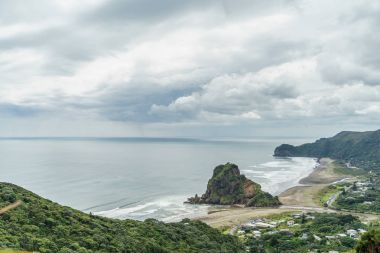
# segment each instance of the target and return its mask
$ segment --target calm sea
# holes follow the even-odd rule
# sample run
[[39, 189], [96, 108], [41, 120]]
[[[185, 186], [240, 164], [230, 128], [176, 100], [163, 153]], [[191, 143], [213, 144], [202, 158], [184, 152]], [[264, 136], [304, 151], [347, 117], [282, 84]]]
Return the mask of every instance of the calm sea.
[[302, 143], [306, 140], [294, 139], [283, 140], [275, 139], [240, 141], [220, 141], [185, 139], [151, 138], [34, 138], [4, 139], [0, 140], [0, 180], [17, 184], [53, 201], [85, 211], [116, 218], [127, 218], [138, 219], [155, 218], [167, 221], [176, 220], [186, 217], [200, 215], [207, 211], [208, 206], [192, 206], [183, 204], [187, 197], [203, 193], [216, 165], [229, 162], [238, 164], [243, 174], [261, 184], [264, 190], [276, 194], [291, 186], [297, 185], [299, 179], [308, 174], [316, 164], [315, 160], [307, 158], [277, 159], [272, 157], [274, 147], [285, 142], [295, 144]]

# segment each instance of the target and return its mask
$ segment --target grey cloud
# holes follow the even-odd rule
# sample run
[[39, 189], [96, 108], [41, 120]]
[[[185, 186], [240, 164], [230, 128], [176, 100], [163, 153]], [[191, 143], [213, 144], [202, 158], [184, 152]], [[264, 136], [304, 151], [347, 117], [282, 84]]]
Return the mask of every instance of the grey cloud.
[[51, 1], [47, 0], [30, 0], [26, 1], [20, 0], [2, 0], [0, 3], [0, 21], [4, 24], [25, 23], [39, 21], [50, 18], [55, 14], [59, 13], [59, 9]]
[[[271, 125], [296, 119], [305, 122], [316, 116], [329, 125], [334, 119], [359, 120], [364, 121], [379, 114], [377, 110], [380, 97], [380, 57], [377, 53], [380, 37], [376, 32], [380, 22], [379, 5], [372, 1], [338, 2], [336, 10], [324, 10], [330, 1], [308, 1], [286, 0], [274, 1], [226, 0], [222, 1], [132, 0], [109, 0], [94, 9], [84, 9], [69, 15], [51, 1], [0, 1], [0, 24], [6, 26], [20, 23], [43, 24], [42, 28], [23, 31], [0, 39], [0, 49], [3, 53], [25, 48], [42, 57], [41, 63], [11, 64], [11, 68], [3, 70], [1, 80], [1, 96], [18, 100], [18, 103], [0, 105], [0, 113], [20, 117], [34, 116], [43, 114], [58, 117], [63, 114], [73, 117], [97, 117], [105, 121], [146, 124], [159, 123], [177, 124], [178, 122], [204, 124], [232, 121], [237, 124]], [[31, 82], [37, 87], [36, 83], [40, 82], [48, 88], [33, 95]], [[77, 91], [76, 86], [89, 85], [89, 90]], [[10, 61], [0, 53], [0, 61]], [[62, 22], [50, 23], [55, 17]], [[309, 65], [297, 64], [305, 60]]]
[[104, 23], [123, 24], [127, 23], [140, 22], [144, 23], [148, 22], [161, 21], [173, 15], [179, 15], [183, 12], [199, 8], [201, 9], [209, 6], [218, 1], [213, 0], [211, 1], [194, 0], [188, 1], [166, 0], [155, 1], [147, 0], [116, 0], [112, 1], [109, 1], [92, 13], [84, 18], [91, 22]]

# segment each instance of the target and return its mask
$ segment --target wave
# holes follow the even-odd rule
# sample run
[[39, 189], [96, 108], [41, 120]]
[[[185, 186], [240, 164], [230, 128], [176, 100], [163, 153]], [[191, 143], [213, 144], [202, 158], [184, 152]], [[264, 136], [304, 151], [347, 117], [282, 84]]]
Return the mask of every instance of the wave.
[[146, 202], [135, 206], [123, 207], [114, 208], [114, 209], [96, 212], [94, 214], [111, 218], [124, 219], [132, 219], [143, 220], [149, 218], [155, 218], [166, 222], [173, 221], [178, 221], [184, 218], [200, 216], [206, 214], [209, 207], [208, 205], [192, 205], [184, 204], [184, 202], [188, 197], [180, 195], [182, 196], [170, 196], [164, 197], [151, 201]]
[[273, 161], [268, 162], [252, 166], [248, 166], [255, 169], [245, 170], [241, 171], [249, 178], [261, 184], [263, 189], [273, 194], [278, 194], [287, 189], [294, 186], [299, 185], [299, 181], [303, 178], [310, 174], [313, 170], [318, 164], [316, 159], [313, 158], [296, 157], [292, 158], [277, 158]]
[[[154, 218], [166, 222], [180, 221], [184, 218], [192, 218], [206, 215], [211, 207], [207, 205], [195, 205], [183, 204], [187, 197], [193, 195], [193, 192], [186, 196], [182, 195], [175, 195], [159, 197], [155, 199], [147, 200], [136, 203], [125, 205], [109, 210], [94, 212], [98, 215], [112, 218], [144, 220], [148, 218]], [[264, 163], [247, 166], [248, 169], [240, 170], [250, 179], [261, 184], [263, 189], [273, 194], [278, 194], [287, 189], [294, 186], [299, 185], [299, 180], [307, 176], [318, 164], [316, 159], [308, 158], [294, 158], [277, 158], [273, 161]]]

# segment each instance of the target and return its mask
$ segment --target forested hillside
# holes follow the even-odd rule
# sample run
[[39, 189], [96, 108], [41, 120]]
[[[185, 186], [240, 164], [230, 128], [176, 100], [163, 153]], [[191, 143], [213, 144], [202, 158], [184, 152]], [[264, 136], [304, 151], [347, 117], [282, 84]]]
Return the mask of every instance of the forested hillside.
[[[177, 252], [243, 252], [241, 246], [235, 237], [223, 235], [218, 231], [201, 222], [187, 220], [177, 223], [166, 224], [152, 219], [142, 222], [131, 220], [115, 220], [86, 214], [68, 207], [65, 207], [42, 198], [20, 187], [6, 183], [0, 183], [0, 206], [2, 213], [0, 211], [0, 249], [18, 249], [31, 251], [59, 253], [88, 252], [144, 252], [148, 253]], [[8, 209], [6, 208], [17, 202], [21, 204]]]
[[329, 157], [335, 159], [342, 160], [351, 163], [351, 165], [363, 168], [369, 170], [380, 170], [380, 130], [375, 131], [359, 132], [344, 131], [330, 138], [322, 138], [313, 143], [304, 144], [299, 146], [293, 146], [288, 144], [284, 144], [276, 148], [274, 154], [276, 156], [285, 157], [283, 156], [292, 157], [302, 156], [305, 157]]

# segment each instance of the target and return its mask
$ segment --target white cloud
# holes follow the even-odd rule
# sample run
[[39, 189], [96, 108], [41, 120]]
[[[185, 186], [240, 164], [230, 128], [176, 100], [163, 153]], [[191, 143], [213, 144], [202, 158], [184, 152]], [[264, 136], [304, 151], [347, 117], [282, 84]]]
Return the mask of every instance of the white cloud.
[[[82, 118], [143, 124], [161, 123], [174, 124], [182, 123], [201, 124], [276, 124], [287, 121], [307, 122], [312, 118], [330, 118], [330, 123], [343, 118], [349, 121], [363, 120], [366, 115], [375, 116], [379, 114], [380, 58], [377, 53], [380, 36], [374, 32], [379, 24], [380, 4], [369, 0], [350, 2], [341, 0], [337, 2], [296, 0], [292, 1], [209, 1], [179, 2], [169, 6], [167, 1], [152, 2], [150, 8], [143, 8], [138, 1], [101, 0], [93, 1], [41, 1], [37, 11], [34, 6], [40, 1], [25, 5], [18, 1], [7, 1], [0, 3], [0, 9], [9, 11], [0, 13], [0, 99], [11, 115], [13, 106], [26, 107], [33, 113], [44, 111], [47, 117]], [[28, 111], [22, 110], [23, 114], [15, 113], [15, 117], [23, 117]]]

